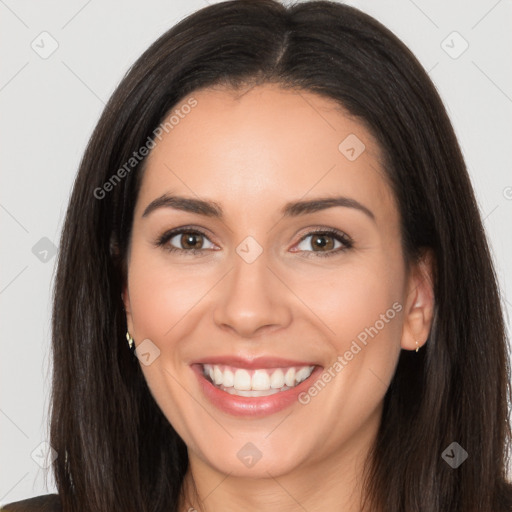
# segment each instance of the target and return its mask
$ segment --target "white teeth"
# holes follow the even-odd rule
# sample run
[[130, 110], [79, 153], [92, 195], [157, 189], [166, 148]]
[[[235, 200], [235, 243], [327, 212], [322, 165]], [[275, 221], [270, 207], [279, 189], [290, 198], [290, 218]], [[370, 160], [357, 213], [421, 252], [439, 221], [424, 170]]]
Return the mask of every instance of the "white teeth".
[[[277, 389], [273, 390], [264, 390], [260, 391], [256, 390], [237, 390], [233, 387], [229, 388], [224, 388], [222, 385], [221, 389], [222, 389], [230, 394], [239, 396], [250, 397], [254, 397], [267, 396], [278, 393], [282, 390]], [[284, 388], [283, 390], [290, 389], [288, 388]]]
[[252, 389], [260, 391], [265, 390], [270, 390], [270, 378], [267, 372], [263, 370], [256, 370], [252, 377]]
[[304, 367], [300, 369], [300, 370], [296, 372], [295, 377], [295, 383], [299, 383], [308, 378], [311, 373], [311, 371], [308, 367]]
[[246, 370], [242, 369], [238, 369], [235, 373], [234, 378], [234, 382], [233, 387], [238, 390], [251, 390], [251, 376]]
[[226, 369], [223, 374], [223, 382], [222, 384], [226, 387], [233, 387], [234, 385], [234, 375], [232, 371], [228, 369]]
[[314, 366], [305, 366], [297, 368], [293, 367], [269, 369], [258, 369], [254, 370], [238, 369], [221, 365], [203, 364], [203, 373], [207, 377], [218, 387], [229, 393], [244, 396], [264, 396], [288, 389], [297, 385], [307, 379], [312, 373]]
[[294, 386], [295, 384], [295, 369], [293, 368], [289, 368], [286, 373], [285, 376], [285, 384], [290, 387]]
[[278, 369], [273, 372], [271, 377], [270, 380], [270, 387], [274, 389], [277, 389], [283, 387], [285, 383], [284, 372], [280, 369]]
[[215, 366], [213, 370], [213, 380], [216, 385], [222, 384], [223, 382], [223, 373], [218, 366]]

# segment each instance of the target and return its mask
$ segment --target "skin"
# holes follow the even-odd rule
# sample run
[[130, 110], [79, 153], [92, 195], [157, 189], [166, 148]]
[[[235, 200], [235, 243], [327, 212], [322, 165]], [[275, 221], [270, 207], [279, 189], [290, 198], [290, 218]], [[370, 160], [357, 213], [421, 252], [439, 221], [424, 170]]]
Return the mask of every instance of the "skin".
[[[160, 408], [189, 448], [190, 467], [183, 484], [186, 496], [180, 510], [231, 511], [322, 511], [329, 510], [360, 511], [363, 463], [380, 423], [383, 400], [402, 349], [413, 350], [428, 338], [433, 313], [432, 258], [430, 251], [416, 264], [407, 264], [402, 252], [397, 205], [383, 172], [379, 145], [361, 123], [350, 117], [333, 101], [308, 92], [288, 90], [267, 84], [237, 92], [217, 87], [194, 92], [198, 105], [163, 137], [149, 155], [134, 215], [127, 280], [123, 294], [129, 330], [137, 345], [148, 338], [161, 352], [148, 367], [140, 364], [149, 387]], [[315, 362], [327, 369], [343, 354], [362, 331], [375, 323], [396, 301], [402, 309], [389, 321], [307, 405], [296, 403], [280, 412], [260, 418], [236, 417], [220, 411], [204, 397], [189, 364], [203, 357], [229, 354], [247, 357], [266, 355]], [[225, 211], [224, 221], [163, 206], [142, 217], [149, 203], [165, 193], [215, 201]], [[286, 202], [337, 195], [353, 198], [374, 212], [374, 220], [355, 208], [337, 206], [298, 217], [282, 217], [280, 210]], [[190, 225], [205, 230], [207, 237], [197, 236], [197, 246], [204, 249], [201, 254], [173, 253], [153, 243], [167, 230]], [[353, 239], [353, 248], [333, 254], [341, 243], [327, 236], [332, 257], [323, 257], [312, 233], [323, 228], [336, 228]], [[264, 252], [249, 265], [235, 250], [248, 235], [255, 239]], [[337, 147], [351, 133], [365, 144], [365, 150], [352, 162]], [[237, 452], [249, 441], [259, 449], [262, 458], [249, 469], [238, 459]], [[177, 235], [166, 244], [189, 251], [186, 236]], [[198, 497], [191, 491], [194, 480]]]

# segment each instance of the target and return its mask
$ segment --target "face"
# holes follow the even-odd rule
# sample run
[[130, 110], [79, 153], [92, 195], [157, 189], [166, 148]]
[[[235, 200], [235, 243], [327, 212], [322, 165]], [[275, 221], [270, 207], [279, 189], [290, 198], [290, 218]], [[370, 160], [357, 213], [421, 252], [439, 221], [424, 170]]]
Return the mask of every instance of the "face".
[[383, 398], [394, 373], [400, 349], [414, 350], [428, 335], [432, 295], [421, 266], [407, 266], [402, 252], [398, 208], [381, 166], [380, 147], [363, 125], [346, 115], [334, 101], [310, 93], [284, 90], [274, 85], [262, 85], [238, 93], [225, 89], [205, 89], [194, 93], [195, 107], [186, 111], [149, 154], [135, 210], [124, 299], [129, 330], [139, 348], [141, 367], [154, 399], [188, 447], [192, 465], [235, 475], [255, 477], [276, 476], [345, 456], [357, 458], [375, 435], [381, 415]]

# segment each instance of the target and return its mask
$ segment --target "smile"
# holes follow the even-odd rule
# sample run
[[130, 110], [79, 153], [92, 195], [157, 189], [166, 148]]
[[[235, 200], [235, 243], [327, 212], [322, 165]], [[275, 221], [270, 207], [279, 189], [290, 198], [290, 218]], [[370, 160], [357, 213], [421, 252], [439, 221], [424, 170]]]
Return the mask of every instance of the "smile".
[[243, 358], [227, 355], [212, 357], [202, 361], [195, 361], [190, 364], [191, 369], [197, 378], [200, 392], [208, 402], [216, 408], [232, 416], [251, 418], [271, 415], [299, 403], [298, 396], [323, 372], [323, 367], [312, 362], [296, 361], [273, 357]]
[[291, 389], [305, 380], [310, 376], [315, 367], [311, 366], [251, 369], [237, 368], [233, 366], [212, 364], [203, 364], [203, 375], [216, 387], [232, 395], [247, 397], [254, 397], [267, 396]]

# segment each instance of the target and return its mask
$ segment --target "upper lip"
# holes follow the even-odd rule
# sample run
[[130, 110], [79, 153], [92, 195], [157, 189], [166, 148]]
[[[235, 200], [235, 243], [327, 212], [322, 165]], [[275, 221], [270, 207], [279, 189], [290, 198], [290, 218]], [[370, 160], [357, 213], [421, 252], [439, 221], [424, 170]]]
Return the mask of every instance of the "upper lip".
[[191, 362], [191, 364], [212, 364], [232, 366], [238, 368], [255, 369], [274, 368], [311, 366], [317, 366], [317, 364], [313, 362], [288, 359], [268, 356], [260, 356], [252, 358], [246, 358], [229, 355], [221, 355], [217, 356], [205, 357]]

